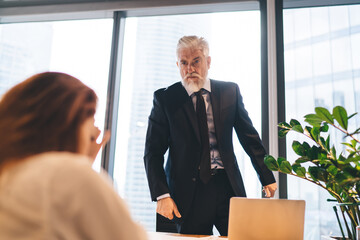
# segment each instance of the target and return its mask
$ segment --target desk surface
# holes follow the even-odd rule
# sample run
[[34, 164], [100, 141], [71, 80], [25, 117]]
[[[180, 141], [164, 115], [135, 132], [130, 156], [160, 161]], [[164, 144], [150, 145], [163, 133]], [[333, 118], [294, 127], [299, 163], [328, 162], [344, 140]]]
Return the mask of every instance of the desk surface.
[[173, 233], [153, 232], [148, 232], [149, 240], [227, 240], [227, 238], [225, 237], [216, 236], [198, 235], [179, 234]]

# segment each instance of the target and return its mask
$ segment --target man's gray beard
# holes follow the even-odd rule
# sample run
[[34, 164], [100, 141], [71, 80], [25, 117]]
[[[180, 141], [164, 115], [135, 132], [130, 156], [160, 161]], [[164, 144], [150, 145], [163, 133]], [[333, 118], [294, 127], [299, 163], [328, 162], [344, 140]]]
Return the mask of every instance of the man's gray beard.
[[184, 86], [187, 91], [192, 92], [197, 92], [204, 86], [205, 82], [206, 81], [202, 78], [199, 78], [197, 82], [190, 81], [186, 82], [183, 78], [182, 80], [182, 82], [181, 80], [183, 86]]

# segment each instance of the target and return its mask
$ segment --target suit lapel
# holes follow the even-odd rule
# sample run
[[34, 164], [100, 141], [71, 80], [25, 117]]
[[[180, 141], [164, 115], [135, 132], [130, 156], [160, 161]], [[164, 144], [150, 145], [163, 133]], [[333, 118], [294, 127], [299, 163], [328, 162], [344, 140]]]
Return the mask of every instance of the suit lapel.
[[[210, 95], [213, 113], [215, 129], [216, 134], [218, 139], [219, 139], [221, 133], [220, 132], [220, 126], [219, 128], [220, 121], [221, 103], [220, 88], [219, 83], [213, 80], [210, 80], [211, 88], [211, 93]], [[183, 104], [183, 108], [186, 115], [193, 129], [195, 134], [198, 141], [201, 142], [200, 138], [200, 134], [197, 120], [196, 115], [191, 97], [189, 97], [186, 91], [180, 83], [181, 90], [180, 90], [179, 94], [181, 95], [180, 100]]]
[[190, 125], [194, 132], [199, 143], [200, 143], [200, 134], [197, 119], [192, 100], [189, 96], [185, 89], [179, 81], [175, 86], [175, 88], [169, 95], [171, 99], [175, 99], [174, 105], [171, 107], [174, 109], [182, 108], [186, 117], [187, 117]]
[[197, 120], [196, 116], [196, 112], [195, 112], [192, 100], [189, 96], [188, 98], [190, 99], [184, 104], [184, 109], [187, 116], [191, 125], [192, 126], [195, 133], [196, 137], [199, 142], [201, 141], [200, 138], [200, 134]]
[[214, 120], [215, 132], [218, 140], [220, 136], [220, 130], [221, 128], [219, 127], [220, 121], [220, 115], [221, 103], [220, 88], [219, 84], [215, 81], [214, 80], [210, 80], [211, 86], [211, 94], [210, 94]]

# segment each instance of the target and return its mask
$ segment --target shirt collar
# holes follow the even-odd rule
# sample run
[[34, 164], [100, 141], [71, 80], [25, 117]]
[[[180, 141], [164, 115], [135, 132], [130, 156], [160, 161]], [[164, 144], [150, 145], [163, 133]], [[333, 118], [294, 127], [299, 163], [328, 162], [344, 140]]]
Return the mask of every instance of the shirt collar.
[[[203, 87], [201, 87], [209, 92], [211, 92], [211, 86], [209, 78], [206, 78], [206, 80]], [[190, 97], [194, 92], [186, 88], [185, 89], [187, 92]]]

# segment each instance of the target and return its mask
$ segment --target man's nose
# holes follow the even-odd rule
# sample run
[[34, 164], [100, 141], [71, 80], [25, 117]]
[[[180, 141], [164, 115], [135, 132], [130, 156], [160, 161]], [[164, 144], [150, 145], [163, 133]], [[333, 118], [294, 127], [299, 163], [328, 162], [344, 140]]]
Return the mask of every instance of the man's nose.
[[188, 72], [191, 73], [194, 71], [194, 66], [192, 64], [188, 64], [187, 67]]

